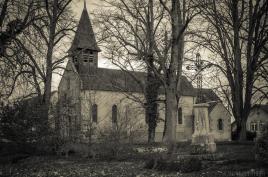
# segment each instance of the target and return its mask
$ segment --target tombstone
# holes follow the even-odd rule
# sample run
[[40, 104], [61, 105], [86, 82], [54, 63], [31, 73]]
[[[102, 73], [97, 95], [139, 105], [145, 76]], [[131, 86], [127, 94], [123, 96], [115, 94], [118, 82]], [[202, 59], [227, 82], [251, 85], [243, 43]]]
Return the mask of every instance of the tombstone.
[[194, 132], [192, 136], [192, 145], [196, 147], [198, 147], [198, 146], [204, 149], [206, 151], [204, 152], [213, 153], [216, 151], [216, 145], [214, 141], [214, 137], [212, 133], [210, 133], [209, 122], [208, 114], [208, 110], [209, 104], [205, 103], [194, 104], [194, 117], [195, 115], [194, 124]]

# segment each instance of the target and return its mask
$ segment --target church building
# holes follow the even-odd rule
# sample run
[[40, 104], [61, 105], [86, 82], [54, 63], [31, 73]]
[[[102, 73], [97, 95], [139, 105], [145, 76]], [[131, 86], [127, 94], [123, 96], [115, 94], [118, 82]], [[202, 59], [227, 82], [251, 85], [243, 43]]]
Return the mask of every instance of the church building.
[[[128, 136], [132, 141], [147, 142], [147, 126], [145, 122], [145, 112], [144, 105], [145, 101], [144, 94], [144, 86], [146, 79], [146, 72], [137, 72], [131, 71], [127, 72], [119, 70], [98, 67], [98, 55], [101, 51], [96, 41], [92, 25], [86, 7], [84, 7], [72, 44], [69, 50], [70, 57], [67, 64], [58, 88], [59, 118], [59, 128], [62, 136], [69, 138], [86, 138], [90, 136], [96, 137], [100, 134], [111, 131], [117, 131]], [[182, 95], [178, 109], [178, 115], [176, 132], [178, 141], [185, 141], [190, 140], [193, 133], [193, 107], [196, 97], [196, 91], [186, 77], [182, 76]], [[226, 140], [230, 140], [231, 133], [230, 126], [231, 123], [229, 114], [225, 113], [226, 109], [220, 108], [221, 113], [214, 112], [222, 117], [215, 120], [210, 115], [210, 121], [214, 123], [210, 130], [217, 133], [216, 140], [221, 141]], [[164, 128], [164, 122], [165, 114], [164, 103], [159, 102], [158, 107], [158, 122], [156, 130], [155, 139], [158, 142], [162, 141], [162, 136]], [[164, 98], [164, 90], [160, 89], [160, 98]], [[218, 102], [213, 98], [210, 102]], [[139, 82], [134, 78], [138, 78], [141, 82]]]

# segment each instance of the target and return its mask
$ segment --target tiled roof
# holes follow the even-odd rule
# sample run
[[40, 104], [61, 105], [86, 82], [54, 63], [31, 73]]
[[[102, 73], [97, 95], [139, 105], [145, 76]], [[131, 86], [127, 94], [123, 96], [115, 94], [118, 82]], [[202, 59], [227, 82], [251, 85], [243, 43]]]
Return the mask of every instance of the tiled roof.
[[[210, 113], [214, 108], [221, 100], [220, 99], [215, 92], [211, 89], [205, 89], [203, 88], [201, 92], [202, 94], [203, 100], [204, 102], [209, 104], [208, 110], [209, 112]], [[197, 90], [195, 87], [195, 91], [197, 94]]]
[[[209, 102], [220, 101], [220, 99], [215, 92], [211, 89], [204, 89], [203, 87], [202, 91], [201, 91], [204, 102]], [[197, 89], [196, 90], [197, 92]]]
[[[82, 89], [85, 90], [93, 90], [114, 91], [136, 92], [141, 93], [139, 92], [144, 92], [144, 86], [146, 78], [146, 73], [144, 72], [140, 72], [128, 71], [129, 73], [119, 70], [103, 68], [97, 68], [96, 73], [95, 75], [82, 75], [80, 76], [82, 81]], [[186, 78], [187, 77], [182, 76], [182, 95], [187, 96], [194, 96], [196, 95], [194, 89], [192, 85]], [[164, 90], [161, 86], [159, 94], [164, 94]]]
[[251, 108], [254, 109], [260, 109], [266, 112], [267, 114], [268, 112], [268, 104], [258, 104], [256, 105], [255, 105]]
[[210, 102], [208, 103], [209, 105], [208, 110], [209, 114], [219, 102], [215, 101], [214, 102]]
[[97, 45], [94, 33], [90, 20], [86, 7], [84, 9], [80, 18], [80, 19], [75, 35], [74, 39], [71, 46], [70, 51], [74, 50], [78, 48], [95, 50], [96, 51], [100, 51], [99, 47]]

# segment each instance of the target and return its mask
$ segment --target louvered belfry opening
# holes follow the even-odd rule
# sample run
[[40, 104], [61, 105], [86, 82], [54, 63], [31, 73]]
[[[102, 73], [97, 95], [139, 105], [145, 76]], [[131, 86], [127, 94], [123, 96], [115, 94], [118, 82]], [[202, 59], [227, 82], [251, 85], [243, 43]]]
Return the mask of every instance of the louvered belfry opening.
[[85, 6], [81, 15], [74, 39], [71, 46], [69, 50], [69, 52], [72, 58], [72, 60], [77, 70], [80, 75], [91, 75], [95, 73], [98, 67], [98, 53], [100, 52], [100, 48], [98, 47], [93, 29], [88, 12]]

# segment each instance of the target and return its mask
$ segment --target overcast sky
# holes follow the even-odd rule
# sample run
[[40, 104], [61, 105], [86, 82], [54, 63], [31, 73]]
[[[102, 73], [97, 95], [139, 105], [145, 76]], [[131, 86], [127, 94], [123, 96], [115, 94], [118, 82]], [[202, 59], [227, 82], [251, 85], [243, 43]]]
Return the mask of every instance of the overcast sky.
[[[79, 18], [83, 9], [84, 5], [84, 0], [73, 0], [72, 5], [71, 5], [77, 17], [78, 18]], [[94, 10], [97, 6], [98, 5], [100, 4], [100, 0], [86, 0], [87, 8], [89, 12]]]

